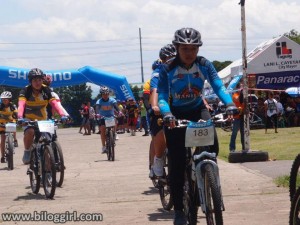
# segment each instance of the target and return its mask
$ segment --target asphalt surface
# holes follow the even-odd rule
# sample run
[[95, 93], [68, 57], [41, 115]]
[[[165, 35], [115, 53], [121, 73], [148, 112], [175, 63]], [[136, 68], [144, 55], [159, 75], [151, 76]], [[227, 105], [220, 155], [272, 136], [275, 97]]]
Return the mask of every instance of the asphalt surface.
[[[100, 154], [100, 136], [95, 134], [84, 136], [78, 133], [78, 128], [58, 129], [58, 135], [64, 154], [66, 167], [64, 184], [62, 188], [57, 188], [54, 200], [45, 199], [42, 188], [38, 195], [32, 194], [29, 184], [29, 179], [26, 174], [27, 166], [20, 163], [23, 152], [22, 133], [18, 133], [19, 145], [15, 154], [15, 167], [14, 171], [8, 171], [5, 164], [0, 164], [0, 214], [10, 213], [14, 215], [27, 214], [34, 215], [34, 211], [38, 214], [43, 215], [47, 212], [47, 218], [53, 221], [32, 221], [28, 222], [22, 221], [7, 222], [0, 218], [0, 224], [26, 224], [30, 225], [59, 224], [65, 221], [53, 222], [54, 216], [64, 215], [66, 219], [69, 214], [75, 216], [94, 213], [101, 214], [103, 221], [78, 222], [68, 221], [64, 224], [89, 224], [128, 225], [137, 224], [162, 225], [173, 224], [173, 211], [167, 212], [162, 209], [157, 191], [148, 178], [148, 148], [150, 141], [150, 137], [143, 137], [139, 131], [135, 137], [128, 134], [121, 134], [116, 147], [116, 161], [112, 162], [107, 161], [106, 155]], [[273, 179], [276, 175], [289, 174], [291, 162], [285, 161], [233, 164], [218, 160], [225, 208], [223, 215], [225, 225], [287, 225], [290, 206], [288, 189], [279, 187], [274, 184]], [[199, 209], [198, 216], [198, 224], [206, 224], [204, 215]]]

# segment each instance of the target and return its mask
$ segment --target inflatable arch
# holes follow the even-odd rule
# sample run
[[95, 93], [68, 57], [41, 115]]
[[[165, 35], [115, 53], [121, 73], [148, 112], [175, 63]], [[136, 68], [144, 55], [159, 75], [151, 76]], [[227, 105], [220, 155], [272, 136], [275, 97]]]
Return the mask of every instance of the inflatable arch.
[[[54, 70], [44, 71], [45, 74], [52, 76], [52, 82], [51, 86], [55, 88], [56, 87], [61, 87], [68, 86], [77, 85], [88, 82], [98, 85], [106, 86], [112, 89], [115, 93], [118, 100], [124, 101], [130, 98], [134, 98], [133, 94], [127, 81], [126, 77], [97, 69], [90, 66], [86, 66], [79, 69], [61, 70]], [[29, 69], [28, 69], [0, 66], [0, 85], [12, 86], [17, 87], [25, 87], [28, 83], [27, 75], [29, 71]]]

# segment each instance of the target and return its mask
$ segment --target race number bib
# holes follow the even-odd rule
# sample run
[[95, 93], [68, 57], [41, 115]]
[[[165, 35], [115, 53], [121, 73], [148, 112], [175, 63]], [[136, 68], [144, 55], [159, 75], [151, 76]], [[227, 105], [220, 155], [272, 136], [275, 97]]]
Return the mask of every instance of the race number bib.
[[105, 126], [108, 127], [114, 127], [115, 125], [115, 121], [114, 117], [106, 117], [105, 120]]
[[185, 147], [193, 147], [204, 146], [213, 145], [214, 143], [214, 128], [213, 124], [211, 120], [207, 120], [209, 121], [189, 122], [189, 123], [186, 130], [185, 143]]
[[16, 124], [14, 123], [6, 123], [5, 128], [6, 128], [5, 131], [8, 132], [16, 132]]
[[38, 121], [38, 127], [40, 132], [44, 132], [52, 134], [56, 133], [54, 131], [54, 122], [50, 120], [44, 120], [42, 121]]

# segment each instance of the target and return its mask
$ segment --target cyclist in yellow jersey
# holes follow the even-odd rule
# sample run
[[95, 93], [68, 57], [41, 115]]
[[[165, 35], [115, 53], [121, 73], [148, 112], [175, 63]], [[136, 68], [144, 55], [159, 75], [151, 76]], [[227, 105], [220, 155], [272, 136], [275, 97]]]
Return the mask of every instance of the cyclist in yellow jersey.
[[[27, 86], [20, 92], [18, 104], [18, 119], [21, 121], [25, 119], [34, 120], [47, 120], [47, 105], [50, 104], [55, 111], [62, 117], [62, 120], [67, 120], [69, 116], [65, 114], [63, 110], [60, 106], [55, 98], [51, 93], [51, 89], [45, 85], [43, 83], [45, 76], [42, 70], [36, 68], [29, 70], [28, 77], [30, 84]], [[31, 147], [34, 137], [34, 129], [30, 127], [24, 129], [24, 146], [25, 148], [23, 158], [23, 163], [27, 165], [30, 161]]]
[[[12, 96], [11, 92], [7, 91], [6, 91], [2, 93], [0, 97], [2, 101], [1, 105], [0, 106], [0, 122], [1, 124], [5, 124], [9, 122], [14, 122], [17, 117], [17, 112], [16, 108], [11, 102]], [[1, 163], [5, 163], [4, 150], [5, 152], [5, 129], [4, 127], [0, 127], [1, 141]]]

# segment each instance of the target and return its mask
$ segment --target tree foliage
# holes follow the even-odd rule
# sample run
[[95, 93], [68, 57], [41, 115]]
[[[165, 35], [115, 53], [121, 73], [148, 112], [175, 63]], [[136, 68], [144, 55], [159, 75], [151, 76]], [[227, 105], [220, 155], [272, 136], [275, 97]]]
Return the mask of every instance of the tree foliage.
[[298, 32], [294, 29], [293, 29], [289, 32], [284, 34], [284, 36], [285, 36], [299, 44], [300, 44], [300, 33]]
[[217, 71], [218, 72], [225, 68], [233, 62], [231, 61], [227, 61], [221, 62], [217, 61], [213, 61], [212, 63], [216, 69]]

